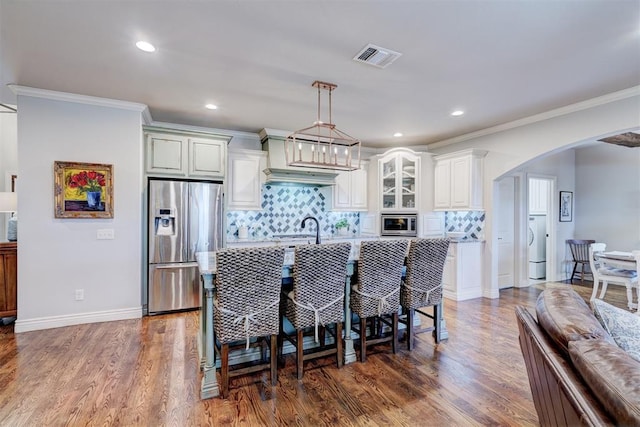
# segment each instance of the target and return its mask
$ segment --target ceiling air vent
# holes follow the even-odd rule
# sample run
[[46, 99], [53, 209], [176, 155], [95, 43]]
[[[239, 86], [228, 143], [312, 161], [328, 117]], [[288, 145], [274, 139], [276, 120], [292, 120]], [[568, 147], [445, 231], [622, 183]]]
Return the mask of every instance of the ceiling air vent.
[[359, 51], [353, 59], [358, 62], [369, 64], [381, 68], [385, 68], [403, 54], [371, 44], [369, 44]]

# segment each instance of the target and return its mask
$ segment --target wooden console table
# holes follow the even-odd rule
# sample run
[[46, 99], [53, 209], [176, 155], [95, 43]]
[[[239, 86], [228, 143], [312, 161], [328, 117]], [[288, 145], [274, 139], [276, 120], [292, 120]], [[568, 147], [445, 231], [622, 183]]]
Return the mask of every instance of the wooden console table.
[[17, 242], [0, 242], [0, 317], [13, 317], [17, 315]]

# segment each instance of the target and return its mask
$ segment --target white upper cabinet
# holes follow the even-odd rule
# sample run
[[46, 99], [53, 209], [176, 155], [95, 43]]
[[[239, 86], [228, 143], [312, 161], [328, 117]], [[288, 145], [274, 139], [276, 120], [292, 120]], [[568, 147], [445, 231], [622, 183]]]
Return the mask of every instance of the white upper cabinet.
[[262, 196], [261, 192], [265, 177], [263, 171], [266, 166], [267, 153], [263, 151], [251, 150], [235, 150], [228, 153], [229, 160], [228, 189], [226, 200], [228, 209], [233, 210], [262, 210]]
[[225, 178], [226, 151], [228, 140], [197, 138], [188, 138], [189, 156], [189, 176], [196, 177], [210, 177]]
[[417, 152], [407, 148], [394, 148], [382, 154], [373, 156], [369, 167], [368, 212], [373, 213], [413, 212], [420, 213], [433, 211], [433, 162], [431, 153]]
[[529, 178], [529, 214], [548, 214], [548, 181], [540, 179]]
[[335, 180], [335, 184], [333, 187], [333, 202], [332, 211], [366, 211], [368, 207], [367, 198], [367, 190], [368, 162], [362, 160], [360, 169], [352, 171], [344, 171], [339, 173]]
[[176, 135], [148, 133], [146, 136], [146, 169], [148, 173], [158, 173], [171, 175], [186, 176], [187, 172], [186, 149], [186, 142], [185, 137]]
[[472, 149], [435, 157], [434, 178], [434, 210], [483, 210], [483, 161], [486, 151]]
[[410, 211], [418, 209], [420, 200], [419, 193], [419, 188], [421, 183], [420, 176], [420, 156], [410, 150], [402, 149], [394, 149], [379, 159], [379, 187], [381, 191], [380, 198], [381, 196], [380, 205], [381, 211]]
[[172, 176], [213, 179], [224, 179], [226, 172], [226, 161], [227, 147], [230, 137], [219, 135], [197, 133], [159, 128], [145, 128], [146, 160], [146, 174], [157, 176]]

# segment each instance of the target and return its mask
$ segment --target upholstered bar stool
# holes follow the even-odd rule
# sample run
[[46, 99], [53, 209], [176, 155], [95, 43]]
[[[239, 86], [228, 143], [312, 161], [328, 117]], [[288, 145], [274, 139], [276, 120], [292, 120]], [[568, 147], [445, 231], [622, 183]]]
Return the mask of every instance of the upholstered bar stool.
[[[391, 340], [393, 353], [397, 352], [398, 317], [402, 271], [409, 241], [405, 240], [382, 240], [380, 241], [365, 241], [361, 242], [357, 273], [357, 279], [351, 290], [350, 308], [360, 317], [359, 329], [355, 329], [360, 334], [360, 362], [366, 362], [366, 346]], [[380, 331], [376, 332], [378, 320], [391, 327], [391, 335], [384, 337]], [[374, 319], [369, 336], [367, 336], [367, 321], [370, 317]]]
[[[406, 315], [405, 320], [399, 320], [406, 324], [406, 330], [407, 346], [409, 350], [413, 350], [415, 333], [428, 332], [435, 330], [439, 315], [438, 308], [442, 301], [442, 279], [449, 243], [449, 239], [416, 239], [411, 241], [407, 258], [405, 278], [402, 283], [400, 294], [400, 303]], [[414, 319], [415, 311], [433, 320], [434, 326], [414, 330]], [[434, 306], [433, 314], [429, 314], [419, 309]]]
[[[229, 393], [229, 377], [270, 369], [272, 386], [277, 383], [277, 338], [279, 331], [279, 310], [284, 253], [285, 249], [281, 247], [270, 247], [266, 248], [224, 249], [216, 253], [216, 266], [214, 310], [214, 327], [216, 342], [216, 349], [221, 356], [220, 383], [220, 394], [225, 399]], [[266, 362], [265, 351], [261, 353], [261, 363], [248, 366], [239, 365], [232, 370], [229, 366], [229, 358], [230, 344], [240, 342], [231, 349], [246, 349], [259, 343], [252, 343], [252, 338], [262, 338], [269, 337], [270, 353], [270, 362]]]
[[[344, 319], [344, 303], [346, 272], [351, 247], [351, 243], [338, 243], [340, 244], [298, 245], [295, 249], [295, 260], [293, 270], [293, 290], [283, 297], [284, 314], [296, 330], [292, 335], [286, 334], [281, 323], [280, 354], [282, 354], [282, 338], [287, 338], [296, 348], [297, 378], [302, 380], [304, 360], [336, 354], [338, 367], [342, 366], [343, 358], [342, 323]], [[312, 329], [314, 340], [320, 346], [304, 351], [304, 329]], [[325, 326], [335, 324], [333, 333], [334, 343], [328, 348], [325, 344]]]

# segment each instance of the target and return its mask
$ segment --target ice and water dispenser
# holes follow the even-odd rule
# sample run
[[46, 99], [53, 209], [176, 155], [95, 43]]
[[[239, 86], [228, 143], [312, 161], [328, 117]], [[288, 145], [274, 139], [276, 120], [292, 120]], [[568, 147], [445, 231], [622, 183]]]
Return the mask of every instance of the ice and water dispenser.
[[170, 209], [162, 208], [157, 210], [155, 217], [155, 235], [160, 236], [170, 236], [175, 235], [176, 229], [176, 222], [175, 209]]

